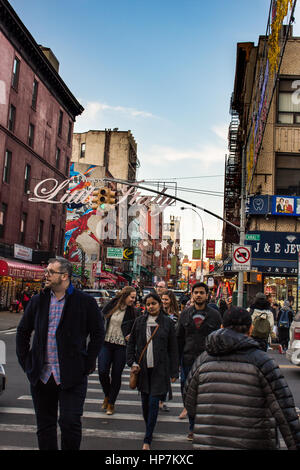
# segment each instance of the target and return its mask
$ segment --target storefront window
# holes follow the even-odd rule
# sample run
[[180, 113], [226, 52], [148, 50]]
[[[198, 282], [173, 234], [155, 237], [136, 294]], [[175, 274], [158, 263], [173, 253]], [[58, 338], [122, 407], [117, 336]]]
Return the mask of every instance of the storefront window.
[[264, 290], [265, 294], [271, 294], [275, 302], [276, 301], [282, 301], [288, 299], [294, 299], [294, 306], [296, 302], [297, 292], [297, 277], [265, 277], [264, 282]]

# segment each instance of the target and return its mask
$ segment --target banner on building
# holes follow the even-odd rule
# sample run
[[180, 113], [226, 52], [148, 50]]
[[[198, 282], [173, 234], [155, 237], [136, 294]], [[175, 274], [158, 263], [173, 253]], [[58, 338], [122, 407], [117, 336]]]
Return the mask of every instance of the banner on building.
[[201, 259], [201, 240], [197, 239], [194, 239], [193, 242], [193, 246], [192, 259]]
[[213, 259], [215, 259], [215, 240], [206, 240], [206, 258]]

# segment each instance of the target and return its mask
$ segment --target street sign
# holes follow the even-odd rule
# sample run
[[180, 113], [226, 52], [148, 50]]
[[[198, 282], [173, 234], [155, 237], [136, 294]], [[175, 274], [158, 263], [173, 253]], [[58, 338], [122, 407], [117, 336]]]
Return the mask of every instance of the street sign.
[[107, 258], [120, 259], [122, 260], [123, 258], [123, 248], [121, 247], [107, 247]]
[[249, 271], [251, 268], [251, 246], [233, 245], [233, 271]]

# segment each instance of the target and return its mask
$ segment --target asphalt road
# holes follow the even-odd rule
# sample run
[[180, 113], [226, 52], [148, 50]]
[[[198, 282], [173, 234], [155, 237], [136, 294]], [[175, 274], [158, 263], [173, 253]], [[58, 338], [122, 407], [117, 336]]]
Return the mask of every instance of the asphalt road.
[[[128, 378], [129, 372], [125, 368], [122, 387], [116, 406], [116, 413], [110, 417], [100, 411], [100, 405], [103, 399], [103, 395], [99, 383], [97, 373], [90, 376], [87, 397], [84, 410], [82, 450], [101, 450], [106, 451], [125, 450], [123, 451], [141, 450], [144, 432], [144, 424], [141, 411], [140, 397], [136, 391], [131, 391], [128, 386]], [[32, 450], [37, 449], [35, 418], [27, 379], [17, 362], [15, 351], [15, 329], [8, 332], [0, 331], [0, 339], [5, 340], [7, 351], [7, 363], [5, 367], [7, 376], [7, 387], [5, 391], [0, 397], [0, 450]], [[186, 438], [188, 431], [188, 420], [179, 420], [178, 415], [182, 408], [179, 381], [173, 387], [174, 396], [173, 400], [169, 402], [170, 412], [160, 412], [152, 446], [152, 450], [163, 451], [173, 450], [192, 451], [192, 445]], [[275, 351], [269, 351], [280, 367], [294, 396], [296, 407], [300, 408], [300, 368], [291, 365], [284, 356]], [[285, 447], [282, 440], [282, 447]]]

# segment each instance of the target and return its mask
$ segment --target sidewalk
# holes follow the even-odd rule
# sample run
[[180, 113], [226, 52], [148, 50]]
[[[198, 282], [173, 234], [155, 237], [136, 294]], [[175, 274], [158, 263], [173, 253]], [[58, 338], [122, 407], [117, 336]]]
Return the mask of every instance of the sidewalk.
[[7, 311], [0, 311], [0, 332], [5, 330], [12, 329], [17, 327], [22, 317], [23, 313], [14, 313]]

